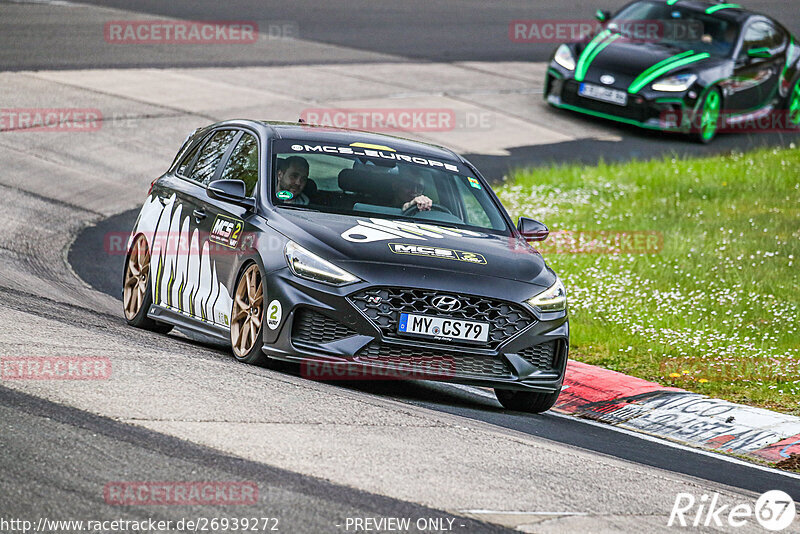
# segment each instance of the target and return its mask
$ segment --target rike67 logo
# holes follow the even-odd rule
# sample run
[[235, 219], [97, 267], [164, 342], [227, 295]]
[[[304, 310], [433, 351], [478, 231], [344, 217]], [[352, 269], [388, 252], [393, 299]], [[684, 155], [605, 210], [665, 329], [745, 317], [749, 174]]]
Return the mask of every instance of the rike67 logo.
[[750, 524], [754, 519], [762, 527], [769, 531], [782, 531], [790, 527], [796, 518], [796, 507], [792, 498], [785, 492], [778, 490], [772, 490], [764, 493], [756, 501], [754, 506], [748, 503], [732, 505], [728, 504], [720, 504], [720, 494], [716, 493], [712, 495], [704, 494], [698, 498], [688, 493], [678, 493], [667, 526], [690, 527], [727, 527], [740, 528]]

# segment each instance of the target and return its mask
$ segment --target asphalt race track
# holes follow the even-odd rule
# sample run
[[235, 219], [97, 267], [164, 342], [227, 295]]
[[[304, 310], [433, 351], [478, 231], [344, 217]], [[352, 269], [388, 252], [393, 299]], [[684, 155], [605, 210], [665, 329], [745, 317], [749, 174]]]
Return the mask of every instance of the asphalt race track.
[[[753, 469], [747, 465], [728, 463], [714, 456], [699, 455], [692, 451], [674, 448], [662, 443], [647, 442], [636, 436], [623, 434], [604, 426], [590, 426], [585, 423], [548, 414], [539, 416], [504, 412], [491, 392], [448, 384], [444, 385], [431, 382], [397, 383], [369, 383], [347, 382], [339, 385], [355, 390], [489, 423], [505, 428], [627, 460], [751, 491], [762, 493], [774, 486], [777, 473]], [[69, 260], [78, 275], [100, 291], [115, 297], [119, 294], [119, 275], [123, 267], [123, 256], [106, 254], [101, 246], [105, 236], [133, 226], [138, 210], [133, 210], [105, 220], [100, 225], [89, 227], [79, 235], [69, 252]], [[782, 477], [780, 487], [791, 495], [800, 497], [800, 477]], [[227, 348], [220, 346], [219, 351], [223, 357], [227, 352]], [[288, 373], [298, 374], [298, 369], [287, 368]]]
[[[546, 61], [555, 47], [547, 44], [527, 45], [512, 42], [508, 37], [508, 24], [513, 20], [542, 19], [562, 20], [591, 19], [597, 9], [614, 10], [626, 4], [627, 0], [545, 0], [534, 2], [525, 0], [485, 3], [478, 0], [411, 0], [402, 3], [386, 2], [331, 0], [321, 3], [310, 0], [292, 2], [244, 0], [234, 0], [222, 4], [208, 1], [178, 0], [167, 2], [141, 0], [133, 3], [122, 0], [91, 0], [83, 3], [184, 20], [255, 20], [263, 27], [287, 23], [295, 25], [297, 36], [302, 39], [350, 49], [415, 60], [434, 61]], [[30, 54], [14, 56], [19, 65], [46, 64], [52, 69], [84, 63], [97, 67], [98, 56], [110, 53], [85, 40], [86, 34], [71, 35], [57, 31], [51, 33], [59, 33], [74, 46], [90, 52], [84, 57], [66, 57], [40, 46]], [[246, 65], [295, 64], [329, 61], [329, 53], [313, 54], [305, 50], [295, 50], [277, 57], [251, 57], [224, 51], [210, 59], [221, 64]], [[745, 3], [746, 7], [778, 18], [794, 34], [800, 33], [800, 14], [790, 3], [779, 0], [756, 0]], [[138, 55], [123, 58], [124, 66], [145, 66], [159, 63], [159, 58]], [[169, 60], [174, 67], [190, 59], [179, 57]]]
[[[126, 518], [132, 520], [151, 518], [157, 521], [178, 521], [191, 511], [189, 507], [162, 507], [150, 513], [130, 507], [122, 513], [111, 504], [97, 502], [96, 485], [125, 476], [137, 480], [183, 480], [188, 472], [219, 479], [255, 481], [260, 492], [268, 495], [269, 508], [252, 505], [237, 510], [242, 516], [273, 517], [279, 514], [279, 528], [293, 531], [329, 531], [336, 517], [383, 516], [448, 519], [463, 529], [500, 532], [504, 529], [410, 503], [371, 494], [231, 456], [194, 444], [0, 387], [0, 412], [4, 421], [8, 422], [8, 436], [3, 439], [2, 467], [5, 487], [21, 489], [16, 495], [3, 497], [3, 513], [24, 518], [40, 515], [42, 508], [30, 507], [30, 503], [47, 499], [53, 504], [47, 508], [51, 517], [90, 517], [98, 519]], [[204, 507], [203, 513], [210, 517], [222, 517], [229, 514], [223, 505]], [[25, 444], [36, 443], [37, 453], [32, 455]], [[74, 466], [86, 466], [77, 471]], [[126, 464], [122, 470], [120, 460]]]
[[[0, 50], [0, 68], [10, 71], [53, 69], [238, 67], [320, 65], [360, 65], [359, 74], [404, 88], [405, 76], [375, 67], [387, 63], [468, 63], [479, 69], [492, 63], [498, 76], [493, 87], [472, 91], [468, 87], [479, 82], [466, 75], [450, 94], [484, 102], [487, 111], [500, 114], [498, 118], [539, 119], [540, 124], [549, 125], [556, 121], [556, 132], [571, 122], [582, 134], [568, 138], [517, 131], [511, 146], [504, 137], [500, 145], [508, 148], [499, 159], [473, 145], [461, 149], [489, 178], [500, 179], [509, 168], [569, 161], [589, 163], [678, 155], [696, 155], [748, 150], [758, 146], [785, 146], [800, 139], [795, 133], [722, 134], [711, 147], [699, 147], [682, 136], [651, 133], [634, 127], [547, 109], [541, 101], [542, 75], [521, 78], [529, 84], [511, 89], [505, 80], [517, 78], [519, 63], [546, 62], [556, 45], [519, 43], [509, 39], [509, 23], [515, 20], [591, 20], [596, 9], [615, 9], [628, 2], [619, 0], [516, 1], [485, 3], [475, 0], [415, 0], [403, 3], [335, 0], [318, 5], [312, 0], [293, 2], [239, 0], [222, 4], [184, 0], [169, 2], [153, 0], [132, 3], [118, 0], [80, 3], [17, 0], [4, 5], [0, 28], [4, 46]], [[127, 46], [105, 42], [102, 23], [109, 20], [149, 20], [164, 17], [187, 20], [231, 20], [234, 13], [236, 20], [254, 21], [267, 34], [254, 46], [228, 44], [171, 46], [163, 44]], [[800, 12], [779, 0], [760, 0], [746, 3], [749, 8], [777, 17], [795, 34], [800, 33]], [[295, 121], [297, 116], [284, 116], [273, 111], [269, 118]], [[488, 90], [508, 98], [482, 98]], [[81, 6], [91, 4], [103, 7], [96, 10]], [[486, 134], [493, 137], [499, 134], [489, 129]], [[356, 75], [355, 68], [344, 69]]]
[[[550, 413], [534, 416], [504, 411], [487, 390], [428, 382], [328, 383], [306, 381], [291, 367], [278, 371], [236, 363], [226, 348], [180, 333], [156, 335], [126, 326], [119, 298], [123, 256], [114, 244], [129, 231], [150, 182], [162, 172], [187, 134], [200, 125], [240, 116], [293, 121], [308, 108], [410, 106], [452, 109], [460, 122], [453, 130], [416, 132], [410, 136], [455, 147], [497, 181], [516, 166], [714, 153], [796, 143], [798, 135], [725, 135], [709, 146], [556, 112], [541, 103], [543, 64], [553, 47], [521, 45], [508, 40], [508, 23], [515, 19], [575, 19], [623, 3], [582, 0], [486, 3], [475, 0], [315, 2], [108, 1], [79, 3], [0, 0], [0, 82], [4, 108], [84, 108], [102, 111], [101, 128], [85, 132], [0, 131], [0, 356], [92, 356], [110, 361], [111, 378], [97, 381], [0, 381], [0, 520], [165, 520], [231, 517], [276, 518], [283, 532], [354, 532], [353, 518], [411, 518], [418, 531], [442, 531], [433, 525], [450, 525], [455, 532], [663, 532], [678, 493], [719, 496], [719, 504], [753, 503], [759, 493], [778, 488], [800, 501], [800, 476]], [[249, 48], [241, 45], [111, 45], [102, 38], [106, 21], [157, 18], [193, 20], [253, 20], [290, 29], [291, 38], [263, 38]], [[129, 481], [248, 482], [258, 486], [258, 505], [129, 506], [112, 503], [103, 494], [109, 484]], [[800, 34], [800, 13], [783, 2], [760, 0], [747, 5], [778, 16], [792, 30]], [[736, 532], [763, 532], [754, 521]], [[713, 525], [691, 531], [724, 532]]]

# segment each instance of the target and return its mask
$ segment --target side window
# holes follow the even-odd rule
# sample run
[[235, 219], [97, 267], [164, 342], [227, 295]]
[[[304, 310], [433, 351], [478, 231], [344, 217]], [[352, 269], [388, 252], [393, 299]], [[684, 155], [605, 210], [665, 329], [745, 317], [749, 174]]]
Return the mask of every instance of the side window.
[[768, 25], [770, 29], [769, 38], [769, 45], [770, 49], [776, 49], [780, 47], [784, 44], [785, 38], [783, 31], [771, 25]]
[[256, 138], [252, 134], [244, 133], [237, 144], [221, 174], [221, 179], [233, 179], [245, 181], [246, 189], [246, 193], [248, 197], [253, 196], [258, 179], [258, 165], [259, 161], [258, 152], [258, 143]]
[[773, 50], [779, 47], [783, 44], [784, 37], [780, 31], [769, 23], [762, 21], [757, 21], [750, 25], [745, 33], [744, 39], [744, 43], [741, 54], [742, 56], [746, 56], [748, 51], [754, 48], [759, 48], [764, 47]]
[[237, 132], [233, 130], [223, 130], [215, 133], [204, 146], [191, 172], [190, 179], [206, 186], [211, 180], [214, 175], [219, 163]]
[[179, 166], [176, 173], [182, 176], [187, 176], [186, 173], [188, 171], [188, 167], [191, 163], [199, 150], [203, 146], [203, 142], [201, 141], [184, 157]]

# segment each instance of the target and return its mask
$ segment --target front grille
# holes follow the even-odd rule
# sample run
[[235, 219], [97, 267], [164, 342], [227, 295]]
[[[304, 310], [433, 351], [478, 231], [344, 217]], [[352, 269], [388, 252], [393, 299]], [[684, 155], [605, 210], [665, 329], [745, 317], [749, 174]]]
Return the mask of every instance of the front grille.
[[393, 338], [402, 338], [397, 333], [400, 313], [404, 312], [490, 323], [489, 341], [487, 345], [494, 348], [534, 323], [535, 319], [519, 305], [499, 300], [475, 296], [456, 296], [462, 305], [458, 311], [444, 313], [430, 303], [435, 296], [448, 295], [437, 291], [417, 289], [389, 288], [384, 287], [366, 290], [350, 296], [351, 302], [367, 316], [373, 324], [380, 329], [384, 337]]
[[552, 370], [556, 369], [557, 350], [556, 351], [557, 344], [556, 340], [546, 343], [529, 347], [522, 350], [517, 353], [524, 360], [540, 370]]
[[352, 336], [357, 334], [353, 330], [333, 319], [313, 310], [302, 308], [295, 313], [292, 331], [292, 339], [303, 343], [320, 344], [328, 343]]
[[645, 122], [651, 118], [658, 118], [658, 111], [651, 109], [645, 101], [641, 104], [636, 104], [633, 100], [633, 96], [629, 95], [628, 102], [626, 106], [617, 105], [583, 97], [578, 95], [579, 83], [573, 80], [571, 80], [564, 84], [564, 89], [562, 93], [562, 102], [592, 111], [603, 113], [640, 122]]
[[423, 374], [430, 374], [439, 369], [445, 376], [467, 376], [501, 378], [510, 378], [511, 374], [508, 364], [500, 357], [452, 353], [444, 351], [434, 351], [372, 342], [359, 352], [355, 358], [359, 361], [365, 363], [379, 363], [386, 366], [419, 371]]

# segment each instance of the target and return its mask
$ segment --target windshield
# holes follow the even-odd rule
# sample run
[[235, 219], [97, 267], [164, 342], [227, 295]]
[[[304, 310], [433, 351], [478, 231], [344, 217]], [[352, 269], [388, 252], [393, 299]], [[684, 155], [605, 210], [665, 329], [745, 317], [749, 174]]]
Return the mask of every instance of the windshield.
[[616, 31], [633, 40], [644, 40], [684, 50], [693, 50], [698, 53], [707, 52], [713, 56], [722, 57], [730, 56], [739, 34], [739, 25], [735, 22], [717, 18], [704, 12], [678, 5], [667, 5], [664, 1], [654, 2], [647, 1], [633, 4], [624, 9], [608, 23], [607, 28]]
[[321, 212], [442, 223], [458, 227], [471, 228], [509, 233], [505, 219], [482, 183], [459, 161], [435, 160], [417, 155], [400, 153], [388, 147], [356, 143], [349, 145], [326, 145], [280, 139], [273, 143], [273, 202], [276, 206], [311, 210]]

